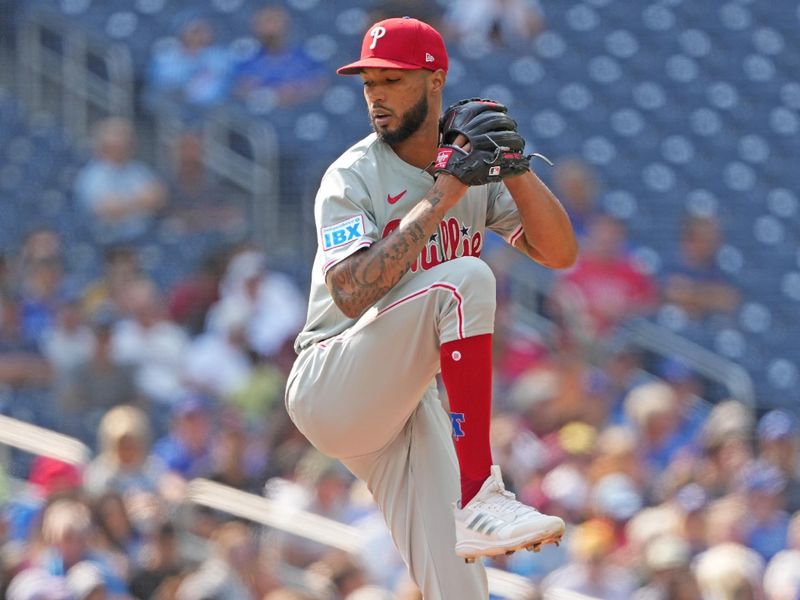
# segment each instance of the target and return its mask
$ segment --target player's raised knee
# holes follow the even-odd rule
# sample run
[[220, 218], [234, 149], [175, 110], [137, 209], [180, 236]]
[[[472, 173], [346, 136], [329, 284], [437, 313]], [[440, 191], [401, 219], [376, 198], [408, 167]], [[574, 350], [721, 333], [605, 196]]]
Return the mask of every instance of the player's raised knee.
[[468, 286], [473, 287], [478, 291], [484, 294], [494, 296], [496, 285], [495, 277], [490, 267], [484, 261], [479, 258], [467, 256], [452, 261], [463, 281]]

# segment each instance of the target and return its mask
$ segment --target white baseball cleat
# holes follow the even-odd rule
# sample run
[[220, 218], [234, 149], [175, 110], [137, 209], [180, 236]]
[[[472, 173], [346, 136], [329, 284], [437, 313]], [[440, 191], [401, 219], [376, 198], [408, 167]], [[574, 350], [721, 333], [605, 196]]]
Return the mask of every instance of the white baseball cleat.
[[463, 508], [454, 505], [454, 512], [456, 527], [456, 554], [469, 562], [473, 562], [477, 557], [510, 554], [518, 550], [525, 549], [538, 552], [543, 544], [553, 543], [558, 544], [565, 530], [565, 523], [561, 518], [544, 514], [516, 500], [515, 495], [505, 489], [499, 466], [493, 465], [489, 476], [475, 497]]

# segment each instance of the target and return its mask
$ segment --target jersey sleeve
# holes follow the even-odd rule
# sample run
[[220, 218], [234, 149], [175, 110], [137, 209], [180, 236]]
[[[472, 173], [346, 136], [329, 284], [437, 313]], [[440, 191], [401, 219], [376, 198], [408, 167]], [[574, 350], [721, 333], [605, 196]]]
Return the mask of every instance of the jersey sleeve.
[[319, 251], [322, 255], [322, 271], [324, 277], [328, 270], [358, 250], [369, 246], [380, 238], [380, 233], [374, 219], [370, 199], [366, 189], [352, 172], [343, 169], [329, 171], [323, 178], [315, 203], [315, 218]]
[[522, 234], [523, 230], [517, 207], [509, 191], [503, 183], [488, 184], [488, 197], [486, 226], [502, 237], [512, 246]]

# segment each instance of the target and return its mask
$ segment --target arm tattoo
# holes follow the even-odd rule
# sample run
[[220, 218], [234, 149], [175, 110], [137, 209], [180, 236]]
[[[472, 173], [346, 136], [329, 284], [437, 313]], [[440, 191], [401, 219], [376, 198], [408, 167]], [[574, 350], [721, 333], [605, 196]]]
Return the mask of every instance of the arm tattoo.
[[391, 290], [416, 261], [426, 242], [439, 225], [444, 213], [443, 207], [439, 207], [443, 197], [440, 192], [432, 191], [401, 220], [400, 226], [385, 238], [375, 243], [368, 248], [355, 253], [330, 269], [327, 276], [327, 283], [336, 304], [347, 316], [357, 317]]

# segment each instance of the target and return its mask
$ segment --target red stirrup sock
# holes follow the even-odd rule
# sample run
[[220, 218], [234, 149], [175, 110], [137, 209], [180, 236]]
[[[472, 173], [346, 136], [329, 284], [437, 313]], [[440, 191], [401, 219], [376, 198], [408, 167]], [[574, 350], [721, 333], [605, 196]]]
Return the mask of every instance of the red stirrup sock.
[[461, 487], [461, 507], [465, 506], [477, 493], [490, 473], [492, 462], [490, 442], [490, 430], [492, 391], [492, 333], [443, 343], [440, 348], [441, 371], [444, 384], [449, 398], [453, 436], [460, 469]]

